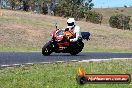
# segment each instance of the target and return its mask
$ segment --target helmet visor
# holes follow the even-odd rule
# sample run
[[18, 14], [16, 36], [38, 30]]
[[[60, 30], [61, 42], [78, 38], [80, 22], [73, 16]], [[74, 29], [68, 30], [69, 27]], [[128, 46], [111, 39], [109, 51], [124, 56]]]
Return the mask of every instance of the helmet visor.
[[67, 23], [68, 26], [73, 26], [74, 24], [74, 22], [70, 23]]

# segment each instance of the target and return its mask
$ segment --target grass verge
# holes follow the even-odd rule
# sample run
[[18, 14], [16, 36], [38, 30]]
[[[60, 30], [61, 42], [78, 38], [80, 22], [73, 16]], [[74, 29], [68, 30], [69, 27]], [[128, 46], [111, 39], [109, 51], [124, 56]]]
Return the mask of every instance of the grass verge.
[[92, 62], [92, 61], [88, 63], [66, 63], [46, 64], [37, 64], [30, 66], [25, 66], [6, 68], [1, 68], [0, 71], [0, 88], [132, 88], [132, 82], [129, 84], [90, 84], [84, 85], [82, 86], [77, 84], [75, 78], [77, 73], [78, 67], [79, 69], [80, 64], [83, 66], [87, 73], [91, 74], [101, 74], [99, 73], [106, 74], [123, 74], [127, 73], [132, 74], [132, 60], [110, 60], [112, 61], [108, 61]]

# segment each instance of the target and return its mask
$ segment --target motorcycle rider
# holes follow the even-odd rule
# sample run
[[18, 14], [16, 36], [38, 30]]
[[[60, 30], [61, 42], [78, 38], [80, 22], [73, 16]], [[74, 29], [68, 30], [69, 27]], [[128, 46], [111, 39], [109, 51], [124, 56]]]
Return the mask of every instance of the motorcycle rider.
[[75, 42], [79, 40], [79, 39], [83, 39], [82, 38], [80, 30], [80, 27], [76, 25], [75, 20], [74, 18], [69, 18], [67, 21], [67, 28], [68, 28], [70, 32], [74, 34], [74, 36], [71, 40], [70, 38], [70, 42]]

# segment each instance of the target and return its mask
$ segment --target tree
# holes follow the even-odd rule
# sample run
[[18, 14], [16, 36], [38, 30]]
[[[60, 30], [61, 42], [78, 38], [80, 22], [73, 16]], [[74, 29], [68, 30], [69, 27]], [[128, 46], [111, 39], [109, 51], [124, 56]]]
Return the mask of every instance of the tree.
[[54, 11], [56, 16], [57, 15], [67, 17], [73, 17], [78, 20], [82, 18], [84, 18], [84, 13], [87, 12], [93, 8], [94, 4], [93, 5], [92, 0], [89, 0], [85, 3], [83, 2], [87, 0], [59, 0], [59, 4], [56, 5]]
[[127, 8], [127, 5], [124, 5], [125, 8]]
[[110, 26], [114, 28], [122, 29], [126, 29], [130, 30], [130, 23], [129, 25], [130, 21], [130, 18], [132, 17], [128, 16], [127, 16], [123, 14], [116, 14], [118, 15], [114, 15], [110, 17], [109, 22]]
[[9, 0], [11, 7], [12, 10], [14, 10], [16, 5], [17, 0]]
[[2, 1], [0, 0], [0, 9], [2, 5]]

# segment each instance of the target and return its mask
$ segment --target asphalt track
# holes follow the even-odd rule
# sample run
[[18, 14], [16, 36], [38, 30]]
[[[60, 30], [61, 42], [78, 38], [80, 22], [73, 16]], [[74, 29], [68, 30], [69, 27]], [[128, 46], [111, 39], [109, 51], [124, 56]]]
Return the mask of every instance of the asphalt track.
[[0, 52], [0, 66], [3, 65], [21, 64], [30, 63], [35, 63], [48, 62], [52, 62], [50, 63], [54, 62], [53, 63], [57, 61], [71, 61], [75, 60], [79, 61], [83, 60], [98, 59], [96, 60], [103, 59], [119, 58], [132, 58], [132, 53], [95, 53], [91, 52], [87, 53], [80, 53], [76, 56], [71, 56], [70, 54], [66, 54], [60, 53], [56, 54], [54, 53], [49, 56], [44, 56], [40, 53], [42, 52]]

